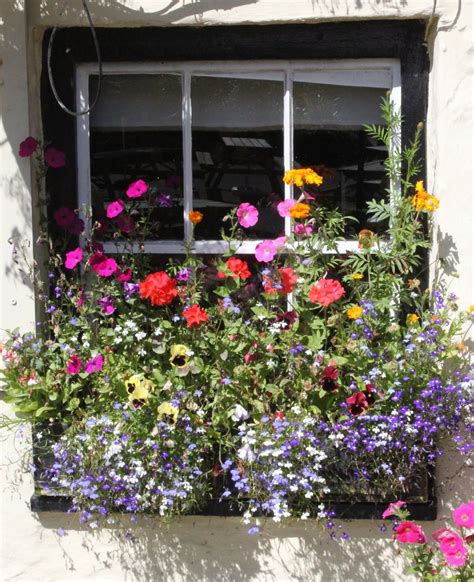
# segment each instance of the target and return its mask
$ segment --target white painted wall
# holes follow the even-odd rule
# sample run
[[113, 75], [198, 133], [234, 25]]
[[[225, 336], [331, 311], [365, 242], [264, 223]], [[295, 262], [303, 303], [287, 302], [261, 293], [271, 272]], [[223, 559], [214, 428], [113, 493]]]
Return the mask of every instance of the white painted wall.
[[[2, 512], [0, 580], [26, 582], [59, 582], [64, 580], [127, 581], [291, 581], [392, 581], [409, 579], [401, 574], [401, 562], [391, 549], [390, 541], [378, 531], [377, 524], [361, 521], [343, 525], [352, 537], [344, 543], [334, 543], [314, 522], [277, 527], [270, 523], [260, 538], [249, 537], [237, 518], [183, 518], [167, 526], [154, 519], [133, 532], [136, 541], [129, 540], [119, 531], [92, 532], [82, 529], [76, 518], [60, 514], [33, 515], [27, 505], [33, 487], [30, 474], [21, 472], [12, 438], [2, 444]], [[113, 26], [220, 24], [314, 21], [362, 18], [432, 18], [427, 41], [431, 59], [428, 123], [428, 189], [440, 198], [436, 235], [442, 254], [452, 245], [457, 257], [453, 268], [460, 276], [451, 284], [463, 307], [473, 303], [472, 290], [473, 177], [472, 172], [472, 92], [473, 84], [472, 1], [460, 0], [284, 0], [90, 0], [95, 23]], [[15, 232], [32, 242], [32, 230], [29, 163], [16, 157], [18, 144], [26, 135], [38, 133], [38, 87], [40, 26], [85, 24], [78, 0], [70, 0], [64, 14], [59, 18], [60, 0], [28, 0], [26, 14], [23, 0], [1, 0], [2, 69], [0, 147], [0, 328], [33, 325], [34, 305], [31, 292], [12, 270], [11, 249], [6, 240]], [[449, 515], [449, 509], [473, 491], [467, 472], [456, 455], [447, 455], [439, 467], [441, 515]], [[54, 532], [61, 526], [67, 533], [60, 539]]]

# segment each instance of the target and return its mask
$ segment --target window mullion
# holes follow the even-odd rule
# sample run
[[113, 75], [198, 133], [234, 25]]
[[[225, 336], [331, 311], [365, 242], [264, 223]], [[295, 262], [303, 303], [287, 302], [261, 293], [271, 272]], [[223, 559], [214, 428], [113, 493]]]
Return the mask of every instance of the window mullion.
[[[284, 103], [284, 165], [285, 172], [291, 169], [293, 164], [293, 75], [291, 69], [287, 68], [285, 72]], [[285, 216], [285, 236], [291, 236], [291, 218]], [[292, 198], [292, 186], [285, 183], [285, 199], [289, 199]]]
[[185, 243], [191, 243], [193, 234], [192, 224], [189, 219], [189, 213], [192, 209], [193, 203], [192, 142], [192, 118], [191, 95], [191, 74], [188, 70], [183, 72], [183, 109], [182, 113], [183, 129], [183, 207], [184, 233], [184, 237]]
[[[79, 216], [83, 219], [85, 227], [84, 231], [80, 236], [80, 242], [82, 247], [86, 240], [90, 238], [92, 227], [92, 219], [89, 215], [89, 210], [92, 206], [91, 183], [90, 160], [90, 113], [76, 117], [77, 153], [77, 184]], [[76, 73], [76, 102], [80, 110], [84, 110], [89, 108], [89, 72], [77, 68]]]

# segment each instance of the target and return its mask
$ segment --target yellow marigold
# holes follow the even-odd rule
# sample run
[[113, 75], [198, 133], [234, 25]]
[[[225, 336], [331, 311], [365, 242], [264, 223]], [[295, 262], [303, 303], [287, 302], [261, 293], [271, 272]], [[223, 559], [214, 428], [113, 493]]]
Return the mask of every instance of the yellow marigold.
[[407, 322], [409, 325], [413, 325], [417, 323], [417, 321], [421, 318], [416, 314], [412, 313], [407, 316]]
[[347, 317], [352, 320], [358, 319], [362, 316], [363, 312], [363, 309], [359, 306], [351, 306], [346, 312]]
[[302, 188], [306, 184], [311, 185], [315, 185], [320, 186], [323, 182], [323, 178], [313, 170], [310, 168], [303, 168], [301, 169], [293, 169], [286, 172], [283, 178], [284, 182], [289, 185], [293, 184], [300, 188]]
[[294, 205], [294, 206], [290, 208], [289, 212], [292, 217], [296, 219], [304, 219], [308, 217], [310, 213], [310, 206], [304, 203], [299, 202]]
[[176, 424], [177, 419], [179, 410], [169, 402], [164, 402], [157, 408], [158, 416], [159, 420], [166, 422], [170, 424]]
[[415, 195], [411, 198], [411, 203], [415, 208], [417, 212], [423, 211], [432, 212], [436, 210], [439, 206], [439, 200], [434, 196], [428, 193], [425, 189], [422, 181], [418, 181], [415, 186]]
[[198, 224], [199, 223], [203, 220], [204, 216], [200, 211], [196, 211], [194, 210], [189, 212], [189, 217], [190, 221], [194, 224]]
[[469, 312], [474, 313], [474, 305], [470, 305], [468, 309]]
[[364, 278], [364, 275], [361, 273], [353, 273], [351, 276], [352, 279], [355, 280], [360, 280]]

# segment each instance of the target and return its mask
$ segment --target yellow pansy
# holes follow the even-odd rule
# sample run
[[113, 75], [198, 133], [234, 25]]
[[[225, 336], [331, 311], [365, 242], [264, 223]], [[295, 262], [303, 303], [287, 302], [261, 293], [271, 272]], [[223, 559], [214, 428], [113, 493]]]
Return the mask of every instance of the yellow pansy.
[[179, 410], [169, 402], [164, 402], [157, 408], [158, 416], [159, 420], [166, 422], [170, 424], [176, 424], [177, 419]]
[[148, 403], [148, 398], [154, 387], [152, 382], [138, 375], [133, 375], [125, 383], [127, 393], [130, 404], [135, 408], [140, 408]]
[[346, 314], [348, 318], [353, 320], [358, 319], [362, 316], [363, 312], [363, 309], [359, 306], [351, 306], [346, 312]]
[[188, 363], [190, 355], [190, 349], [186, 346], [182, 344], [173, 344], [170, 350], [171, 356], [169, 360], [171, 365], [178, 368], [184, 368]]

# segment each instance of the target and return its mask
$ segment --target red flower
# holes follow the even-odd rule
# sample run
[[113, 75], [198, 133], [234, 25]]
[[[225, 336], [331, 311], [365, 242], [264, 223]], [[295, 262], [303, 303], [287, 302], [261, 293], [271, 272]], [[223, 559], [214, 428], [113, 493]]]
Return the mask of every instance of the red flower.
[[144, 281], [139, 283], [140, 297], [149, 299], [153, 305], [165, 305], [170, 304], [177, 295], [176, 282], [168, 276], [166, 272], [160, 271], [152, 274], [148, 275]]
[[20, 143], [19, 150], [19, 157], [31, 157], [35, 152], [38, 146], [38, 141], [34, 138], [30, 136]]
[[46, 148], [44, 155], [44, 159], [46, 163], [49, 167], [56, 168], [60, 168], [65, 166], [65, 153], [53, 147]]
[[195, 304], [187, 308], [183, 311], [183, 315], [187, 321], [187, 327], [189, 328], [198, 326], [202, 323], [208, 320], [209, 316], [207, 312], [198, 305]]
[[283, 292], [287, 294], [291, 293], [294, 290], [298, 277], [291, 267], [286, 267], [280, 268], [278, 270], [280, 274]]
[[309, 294], [309, 298], [311, 302], [320, 304], [325, 307], [327, 307], [334, 302], [341, 298], [345, 293], [345, 291], [341, 284], [336, 280], [330, 279], [322, 279], [312, 286]]
[[362, 392], [357, 392], [345, 400], [348, 406], [349, 411], [352, 415], [357, 416], [361, 414], [367, 410], [369, 406], [365, 394]]
[[405, 521], [398, 525], [395, 531], [396, 536], [396, 540], [401, 543], [414, 544], [423, 544], [427, 541], [426, 537], [424, 533], [420, 527], [414, 523], [410, 521]]
[[[234, 277], [244, 280], [248, 279], [251, 275], [247, 262], [237, 258], [230, 258], [225, 264], [228, 270], [232, 272]], [[218, 274], [218, 278], [222, 279], [233, 275], [227, 275], [226, 273], [219, 271]]]
[[323, 371], [323, 378], [320, 380], [320, 384], [323, 390], [327, 392], [331, 392], [331, 393], [335, 392], [339, 389], [339, 385], [337, 381], [339, 374], [339, 372], [335, 366], [329, 364]]

